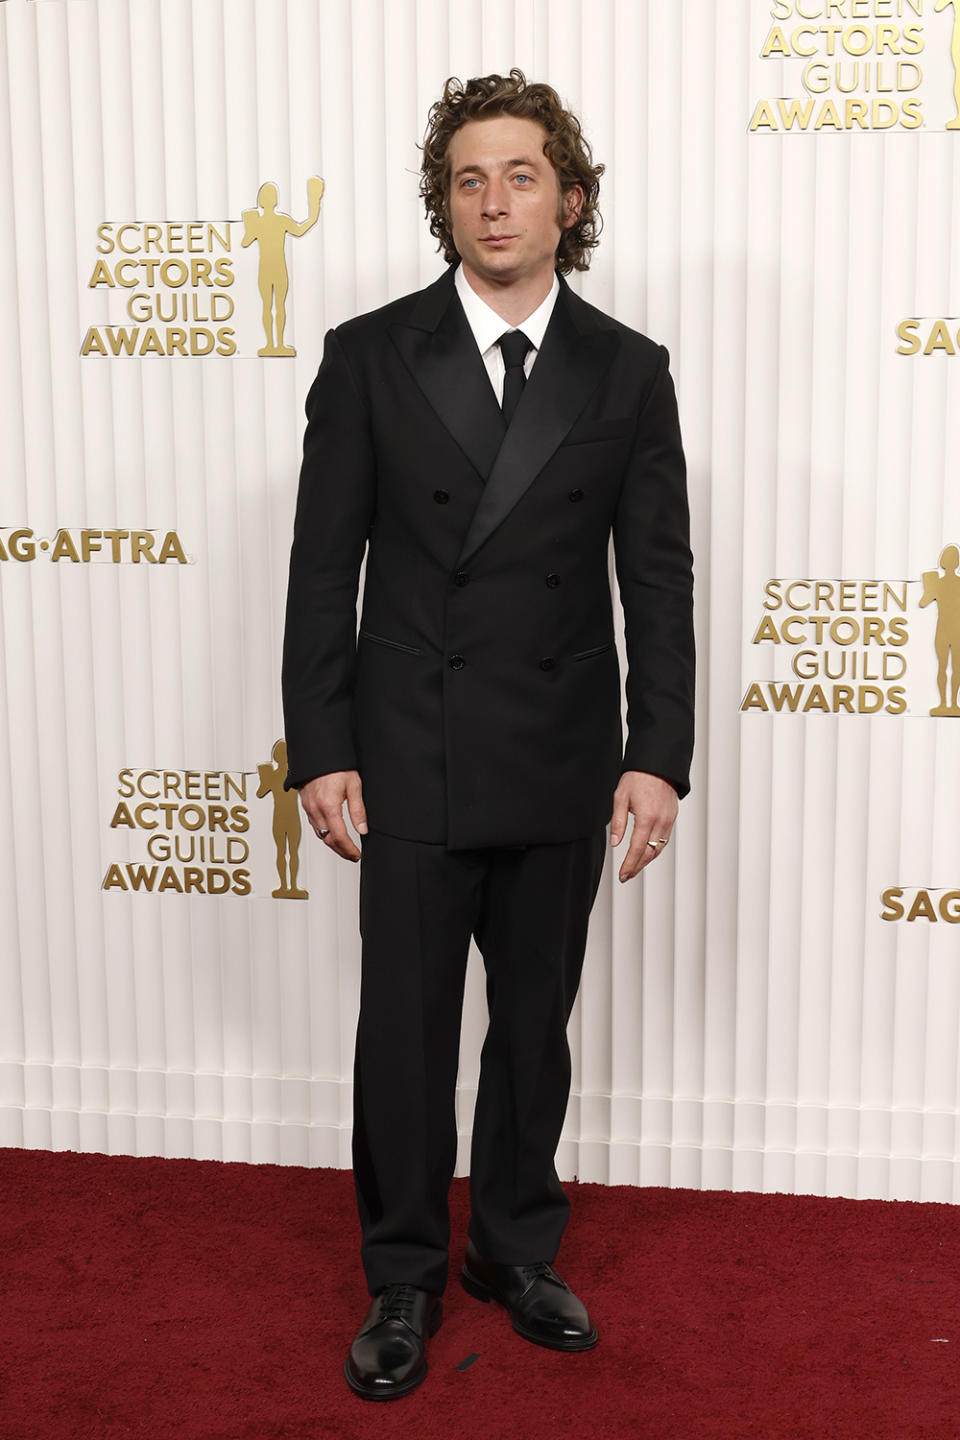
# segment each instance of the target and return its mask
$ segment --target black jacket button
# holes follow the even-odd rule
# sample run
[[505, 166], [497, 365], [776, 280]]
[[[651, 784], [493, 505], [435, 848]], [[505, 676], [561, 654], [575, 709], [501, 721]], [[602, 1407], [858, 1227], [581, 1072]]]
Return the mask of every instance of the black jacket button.
[[454, 582], [458, 587], [462, 587], [468, 584], [470, 577], [466, 572], [460, 571], [454, 575]]
[[449, 662], [450, 668], [456, 670], [462, 669], [464, 667], [465, 663], [464, 657], [458, 654], [455, 654], [450, 657]]
[[447, 491], [440, 489], [434, 490], [433, 498], [436, 503], [440, 504], [444, 504], [448, 502], [450, 497]]
[[560, 585], [560, 576], [555, 573], [551, 573], [546, 576], [546, 583], [548, 587], [555, 588]]
[[552, 657], [544, 657], [538, 662], [542, 671], [550, 671], [554, 666], [555, 662]]
[[579, 488], [574, 488], [569, 494], [569, 501], [577, 502], [583, 499], [584, 491]]

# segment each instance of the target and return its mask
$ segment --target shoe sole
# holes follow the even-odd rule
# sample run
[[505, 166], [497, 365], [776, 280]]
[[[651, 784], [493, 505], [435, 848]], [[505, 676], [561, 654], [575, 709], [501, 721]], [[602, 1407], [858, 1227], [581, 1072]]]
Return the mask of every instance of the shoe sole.
[[[352, 1391], [363, 1399], [378, 1402], [394, 1400], [410, 1393], [422, 1383], [428, 1372], [428, 1366], [425, 1359], [422, 1369], [401, 1384], [389, 1390], [367, 1390], [349, 1372], [349, 1357], [344, 1363], [344, 1372], [346, 1380]], [[442, 1301], [437, 1306], [428, 1324], [427, 1331], [428, 1338], [432, 1338], [441, 1327], [443, 1316]]]
[[496, 1302], [510, 1314], [512, 1326], [516, 1333], [528, 1341], [542, 1347], [569, 1353], [573, 1353], [592, 1349], [598, 1342], [598, 1332], [595, 1326], [586, 1339], [574, 1343], [555, 1341], [529, 1331], [519, 1323], [506, 1302], [493, 1290], [477, 1278], [464, 1266], [461, 1272], [461, 1283], [465, 1291], [474, 1298], [485, 1303]]

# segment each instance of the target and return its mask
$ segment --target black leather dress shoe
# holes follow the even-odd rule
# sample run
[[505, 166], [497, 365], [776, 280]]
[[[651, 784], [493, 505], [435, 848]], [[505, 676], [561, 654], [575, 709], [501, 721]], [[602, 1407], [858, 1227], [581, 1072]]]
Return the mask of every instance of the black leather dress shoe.
[[519, 1265], [496, 1264], [482, 1259], [472, 1242], [468, 1240], [465, 1266], [462, 1270], [462, 1284], [469, 1294], [485, 1302], [495, 1300], [509, 1310], [514, 1330], [527, 1340], [552, 1349], [576, 1351], [592, 1348], [598, 1341], [598, 1332], [591, 1322], [585, 1307], [548, 1262]]
[[351, 1388], [362, 1397], [373, 1400], [388, 1400], [407, 1394], [423, 1381], [427, 1373], [426, 1338], [436, 1333], [442, 1321], [442, 1304], [439, 1296], [413, 1285], [398, 1284], [387, 1287], [378, 1293], [353, 1343], [345, 1364], [345, 1376]]

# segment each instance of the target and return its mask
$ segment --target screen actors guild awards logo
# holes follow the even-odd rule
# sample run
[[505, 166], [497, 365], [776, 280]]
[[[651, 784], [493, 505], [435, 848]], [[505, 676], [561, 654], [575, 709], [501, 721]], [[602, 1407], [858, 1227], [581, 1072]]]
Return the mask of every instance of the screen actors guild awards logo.
[[244, 235], [242, 241], [243, 249], [256, 242], [259, 246], [258, 283], [263, 307], [262, 318], [266, 342], [258, 351], [259, 357], [290, 357], [296, 354], [294, 347], [285, 345], [286, 303], [289, 281], [285, 252], [285, 242], [288, 234], [298, 239], [314, 226], [318, 221], [324, 181], [315, 175], [307, 180], [308, 216], [303, 222], [296, 222], [287, 214], [277, 210], [278, 198], [277, 185], [266, 181], [260, 188], [257, 201], [258, 207], [243, 212]]
[[[102, 881], [103, 891], [164, 895], [266, 898], [268, 892], [277, 900], [306, 900], [309, 893], [298, 885], [301, 827], [298, 792], [283, 789], [288, 770], [286, 743], [282, 737], [273, 746], [271, 761], [257, 765], [257, 799], [272, 798], [272, 859], [280, 885], [267, 892], [266, 807], [257, 807], [258, 822], [247, 802], [253, 771], [216, 771], [125, 768], [119, 771], [109, 826], [113, 856]], [[126, 839], [127, 856], [117, 855], [124, 834]]]
[[[779, 64], [781, 92], [756, 103], [748, 128], [750, 133], [828, 132], [919, 130], [928, 124], [926, 105], [939, 112], [933, 119], [933, 128], [960, 131], [960, 0], [927, 0], [926, 12], [923, 0], [770, 0], [768, 28], [760, 50], [761, 58]], [[950, 56], [953, 114], [949, 115], [946, 49]], [[947, 40], [946, 12], [952, 12], [951, 34]], [[927, 23], [930, 12], [944, 15], [944, 20]]]
[[[770, 579], [764, 587], [763, 615], [751, 637], [751, 645], [765, 648], [773, 675], [750, 684], [740, 706], [740, 711], [872, 715], [885, 711], [889, 715], [921, 714], [925, 711], [911, 707], [905, 682], [911, 662], [925, 668], [910, 626], [919, 624], [912, 612], [936, 605], [938, 616], [933, 644], [936, 653], [939, 702], [926, 712], [933, 718], [960, 717], [960, 547], [949, 543], [940, 553], [940, 569], [923, 572], [919, 580]], [[915, 681], [914, 706], [927, 681]]]
[[258, 765], [258, 798], [273, 796], [273, 835], [276, 848], [276, 864], [280, 885], [271, 892], [274, 899], [308, 899], [308, 892], [297, 887], [301, 830], [298, 794], [296, 790], [284, 790], [284, 784], [288, 771], [286, 741], [281, 738], [274, 744], [271, 762]]
[[[96, 257], [86, 287], [99, 293], [104, 323], [89, 325], [81, 345], [82, 357], [179, 357], [232, 356], [245, 352], [253, 337], [246, 333], [254, 325], [252, 286], [247, 304], [235, 260], [236, 221], [126, 221], [103, 221], [97, 228]], [[301, 223], [278, 209], [278, 187], [268, 180], [259, 187], [257, 207], [243, 211], [241, 248], [259, 247], [258, 282], [264, 344], [256, 353], [262, 357], [293, 357], [296, 349], [285, 342], [290, 284], [286, 250], [286, 237], [300, 238], [318, 223], [324, 181], [315, 175], [307, 180], [308, 215]]]

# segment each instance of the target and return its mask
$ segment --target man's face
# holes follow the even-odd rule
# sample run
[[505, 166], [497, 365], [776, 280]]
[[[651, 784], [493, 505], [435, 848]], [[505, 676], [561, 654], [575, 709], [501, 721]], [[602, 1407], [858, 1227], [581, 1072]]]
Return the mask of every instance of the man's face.
[[583, 198], [578, 186], [561, 198], [557, 175], [542, 149], [547, 137], [544, 128], [535, 121], [503, 115], [492, 119], [466, 122], [453, 136], [449, 149], [450, 170], [448, 212], [453, 241], [466, 270], [482, 281], [503, 287], [552, 273], [562, 228], [574, 224]]

